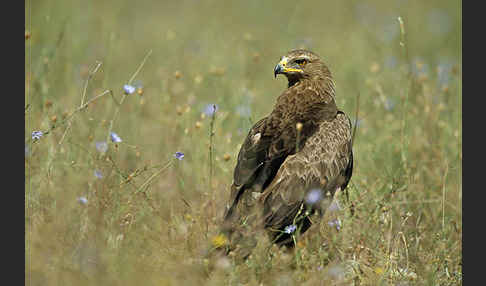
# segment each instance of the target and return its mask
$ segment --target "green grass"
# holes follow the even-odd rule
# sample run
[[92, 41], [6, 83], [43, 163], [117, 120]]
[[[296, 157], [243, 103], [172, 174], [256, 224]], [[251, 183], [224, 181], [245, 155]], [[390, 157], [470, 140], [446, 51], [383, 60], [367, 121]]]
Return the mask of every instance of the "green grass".
[[[226, 1], [140, 2], [26, 1], [26, 29], [30, 34], [25, 47], [26, 156], [25, 215], [26, 285], [396, 285], [462, 285], [462, 6], [455, 1], [375, 1], [365, 4], [360, 1], [308, 1]], [[339, 231], [324, 222], [318, 232], [301, 240], [293, 253], [272, 246], [263, 233], [252, 256], [243, 264], [236, 264], [230, 259], [203, 259], [218, 229], [226, 203], [239, 147], [252, 124], [271, 111], [276, 98], [286, 86], [285, 78], [273, 79], [273, 67], [284, 52], [304, 46], [319, 54], [329, 66], [337, 83], [337, 105], [353, 119], [359, 102], [359, 120], [354, 147], [355, 166], [349, 192], [355, 215], [343, 195], [336, 196], [343, 210], [325, 215], [325, 221], [338, 217], [343, 225]], [[210, 138], [211, 117], [202, 115], [205, 105], [218, 104], [213, 126], [214, 136]], [[123, 84], [143, 85], [143, 94], [123, 95]], [[96, 142], [108, 141], [108, 149], [104, 153], [97, 151]], [[116, 144], [109, 140], [110, 129], [124, 140]], [[36, 141], [31, 140], [31, 133], [38, 130], [48, 133]], [[402, 40], [398, 15], [404, 20], [405, 36]], [[185, 152], [182, 161], [173, 158], [176, 151]], [[79, 202], [80, 196], [88, 199], [86, 204]], [[95, 170], [101, 173], [102, 178], [95, 177]], [[79, 107], [99, 95], [83, 108]]]

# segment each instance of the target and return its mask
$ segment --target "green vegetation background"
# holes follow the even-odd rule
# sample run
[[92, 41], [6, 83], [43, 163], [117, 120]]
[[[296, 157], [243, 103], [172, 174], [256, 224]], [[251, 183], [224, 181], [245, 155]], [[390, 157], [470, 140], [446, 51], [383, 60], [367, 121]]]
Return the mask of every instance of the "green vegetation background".
[[[462, 74], [462, 3], [457, 1], [190, 1], [181, 1], [26, 1], [25, 82], [25, 175], [25, 264], [26, 285], [295, 285], [462, 285]], [[222, 241], [215, 237], [224, 210], [239, 147], [252, 123], [271, 111], [275, 99], [287, 85], [284, 77], [273, 79], [273, 67], [285, 52], [302, 46], [320, 54], [335, 76], [338, 106], [354, 120], [359, 101], [358, 125], [354, 147], [355, 169], [349, 189], [350, 203], [341, 194], [336, 198], [342, 210], [326, 215], [326, 219], [340, 219], [340, 230], [324, 222], [319, 232], [300, 241], [294, 252], [272, 247], [264, 235], [249, 261], [239, 266], [230, 259], [203, 259], [206, 251]], [[211, 115], [205, 113], [208, 104], [217, 104], [213, 136], [210, 140]], [[137, 87], [136, 93], [124, 95], [123, 86], [129, 83]], [[45, 132], [39, 140], [31, 140], [33, 130]], [[117, 133], [123, 142], [111, 142], [110, 131]], [[176, 151], [185, 153], [181, 161], [173, 157]], [[400, 31], [399, 16], [403, 19], [405, 35]], [[108, 143], [105, 153], [102, 147], [102, 141]]]

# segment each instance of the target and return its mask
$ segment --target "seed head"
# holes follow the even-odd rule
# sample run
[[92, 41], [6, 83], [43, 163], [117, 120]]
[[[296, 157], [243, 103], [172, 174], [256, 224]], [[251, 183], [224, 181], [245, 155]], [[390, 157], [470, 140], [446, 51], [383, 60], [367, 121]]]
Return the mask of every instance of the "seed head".
[[296, 125], [296, 127], [297, 131], [301, 131], [303, 127], [303, 124], [300, 122], [299, 121]]

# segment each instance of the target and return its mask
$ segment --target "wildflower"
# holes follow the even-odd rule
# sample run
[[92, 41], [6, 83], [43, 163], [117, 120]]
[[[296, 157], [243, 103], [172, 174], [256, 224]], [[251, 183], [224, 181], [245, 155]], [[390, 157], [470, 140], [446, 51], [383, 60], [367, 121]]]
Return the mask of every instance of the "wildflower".
[[32, 140], [37, 141], [35, 140], [39, 140], [43, 135], [43, 132], [41, 131], [33, 131], [32, 134]]
[[227, 244], [227, 241], [228, 243], [226, 236], [224, 234], [220, 234], [215, 236], [212, 238], [212, 243], [214, 247], [218, 248], [223, 246]]
[[341, 223], [339, 219], [334, 219], [328, 222], [328, 224], [329, 226], [334, 227], [339, 231], [341, 227]]
[[339, 211], [341, 208], [338, 201], [334, 200], [330, 205], [328, 209], [329, 212]]
[[125, 94], [128, 94], [126, 95], [134, 93], [136, 89], [134, 86], [127, 84], [123, 86], [123, 87]]
[[174, 156], [176, 159], [181, 160], [183, 159], [184, 155], [184, 153], [178, 151], [178, 152], [175, 153]]
[[305, 198], [305, 202], [308, 204], [312, 205], [317, 203], [321, 200], [322, 196], [322, 190], [317, 188], [315, 189], [313, 189], [308, 192]]
[[285, 227], [284, 232], [288, 234], [289, 234], [293, 233], [296, 229], [297, 228], [296, 225], [292, 225], [294, 224], [290, 225], [289, 225]]
[[117, 143], [122, 142], [122, 140], [116, 133], [112, 132], [111, 131], [110, 135], [112, 142]]
[[395, 101], [391, 98], [387, 98], [384, 104], [385, 109], [389, 111], [390, 111], [394, 108], [395, 104]]
[[95, 177], [99, 179], [103, 178], [102, 174], [99, 170], [95, 170], [94, 173]]
[[384, 273], [384, 269], [380, 267], [376, 267], [374, 270], [375, 273], [379, 275], [382, 275]]
[[300, 132], [302, 130], [303, 126], [304, 125], [300, 122], [297, 122], [296, 125], [296, 130]]
[[204, 109], [203, 112], [204, 114], [208, 116], [212, 116], [219, 108], [217, 104], [207, 104]]
[[107, 143], [103, 141], [101, 142], [96, 142], [95, 144], [96, 148], [99, 152], [104, 153], [107, 151], [108, 147]]
[[77, 201], [81, 203], [82, 204], [87, 204], [88, 202], [87, 198], [85, 197], [80, 197], [76, 199], [78, 200]]

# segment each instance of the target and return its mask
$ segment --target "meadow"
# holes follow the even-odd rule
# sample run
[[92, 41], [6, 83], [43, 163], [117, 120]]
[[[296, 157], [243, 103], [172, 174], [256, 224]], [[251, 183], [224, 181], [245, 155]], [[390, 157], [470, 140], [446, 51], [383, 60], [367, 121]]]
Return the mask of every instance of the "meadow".
[[[455, 1], [378, 0], [374, 1], [197, 1], [28, 1], [25, 8], [25, 285], [462, 285], [462, 2]], [[336, 79], [336, 104], [356, 122], [353, 177], [348, 188], [349, 202], [342, 193], [335, 197], [337, 208], [327, 213], [319, 231], [300, 240], [293, 252], [273, 246], [262, 232], [258, 246], [245, 263], [235, 263], [231, 257], [208, 258], [207, 252], [223, 242], [217, 235], [228, 197], [238, 150], [252, 124], [271, 111], [276, 98], [288, 85], [284, 77], [273, 78], [273, 68], [281, 56], [294, 48], [307, 48], [322, 56]]]

